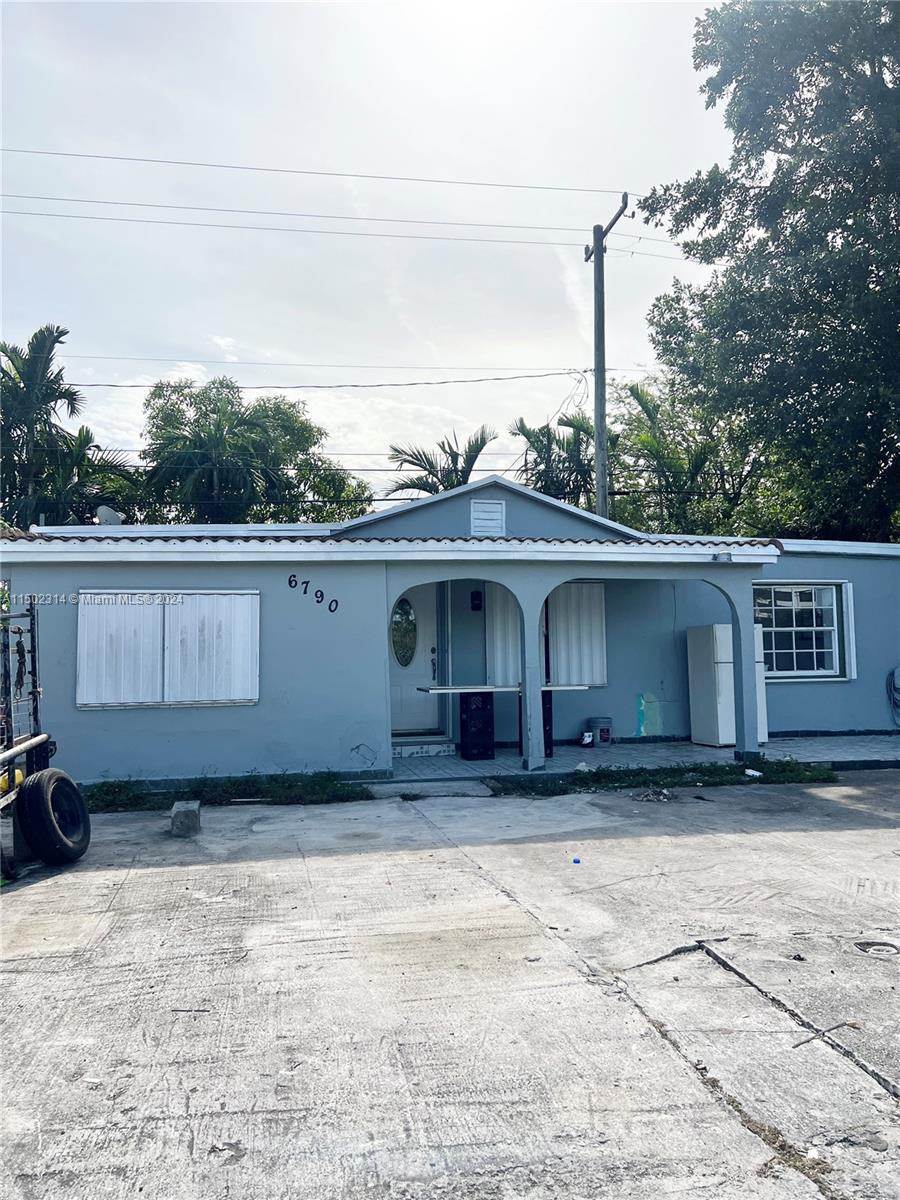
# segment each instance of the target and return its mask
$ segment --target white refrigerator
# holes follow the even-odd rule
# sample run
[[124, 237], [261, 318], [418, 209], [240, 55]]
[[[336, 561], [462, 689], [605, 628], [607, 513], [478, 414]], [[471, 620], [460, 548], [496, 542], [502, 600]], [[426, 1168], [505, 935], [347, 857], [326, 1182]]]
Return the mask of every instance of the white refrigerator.
[[[734, 745], [736, 740], [734, 674], [731, 624], [716, 624], [687, 628], [691, 739], [694, 743], [712, 746]], [[762, 645], [762, 626], [754, 625], [758, 739], [761, 744], [768, 741], [765, 681]]]

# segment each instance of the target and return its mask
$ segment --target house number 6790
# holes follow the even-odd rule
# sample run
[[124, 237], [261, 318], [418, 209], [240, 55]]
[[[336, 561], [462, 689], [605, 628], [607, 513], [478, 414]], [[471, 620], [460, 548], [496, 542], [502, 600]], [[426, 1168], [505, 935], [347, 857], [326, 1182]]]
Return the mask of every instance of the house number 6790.
[[[315, 589], [311, 594], [309, 591], [311, 580], [305, 580], [298, 581], [296, 574], [291, 574], [288, 578], [288, 586], [293, 589], [300, 587], [303, 595], [312, 595], [316, 604], [320, 605], [325, 602], [325, 594], [322, 589]], [[327, 608], [330, 613], [336, 612], [339, 606], [339, 601], [335, 598], [331, 598], [327, 604]]]

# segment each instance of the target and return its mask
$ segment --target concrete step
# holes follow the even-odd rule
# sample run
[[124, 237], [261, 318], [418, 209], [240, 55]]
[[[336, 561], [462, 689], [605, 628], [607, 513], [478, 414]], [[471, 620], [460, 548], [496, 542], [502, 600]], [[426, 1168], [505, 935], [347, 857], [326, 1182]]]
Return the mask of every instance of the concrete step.
[[442, 756], [455, 754], [455, 744], [451, 739], [442, 736], [423, 737], [397, 738], [392, 743], [393, 758], [409, 758]]

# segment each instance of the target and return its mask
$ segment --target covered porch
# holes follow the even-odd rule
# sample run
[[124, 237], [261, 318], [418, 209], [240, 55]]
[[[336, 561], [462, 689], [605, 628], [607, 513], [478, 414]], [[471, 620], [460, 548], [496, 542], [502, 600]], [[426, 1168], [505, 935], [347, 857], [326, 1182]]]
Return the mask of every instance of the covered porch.
[[[752, 582], [763, 564], [778, 558], [778, 548], [770, 543], [701, 544], [678, 539], [639, 543], [523, 540], [518, 544], [455, 541], [417, 550], [417, 561], [388, 564], [388, 615], [389, 701], [394, 779], [446, 779], [540, 770], [574, 770], [587, 753], [574, 743], [590, 718], [613, 717], [613, 744], [602, 751], [610, 765], [630, 765], [648, 752], [661, 763], [754, 759], [760, 751]], [[689, 744], [685, 627], [714, 621], [730, 625], [734, 689], [734, 744], [714, 751]], [[457, 754], [466, 698], [481, 693], [496, 717], [491, 755], [478, 762]], [[548, 697], [553, 707], [553, 742], [547, 742]], [[618, 740], [636, 735], [641, 735], [635, 748]]]

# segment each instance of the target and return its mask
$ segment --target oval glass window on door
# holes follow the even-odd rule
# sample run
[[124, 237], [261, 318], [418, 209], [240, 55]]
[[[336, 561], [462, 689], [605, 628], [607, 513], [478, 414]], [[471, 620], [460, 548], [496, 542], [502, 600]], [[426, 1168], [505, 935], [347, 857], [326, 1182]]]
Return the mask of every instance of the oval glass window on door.
[[404, 596], [397, 601], [391, 614], [390, 631], [392, 650], [398, 664], [402, 667], [408, 667], [415, 657], [417, 641], [417, 622], [415, 612], [409, 600]]

